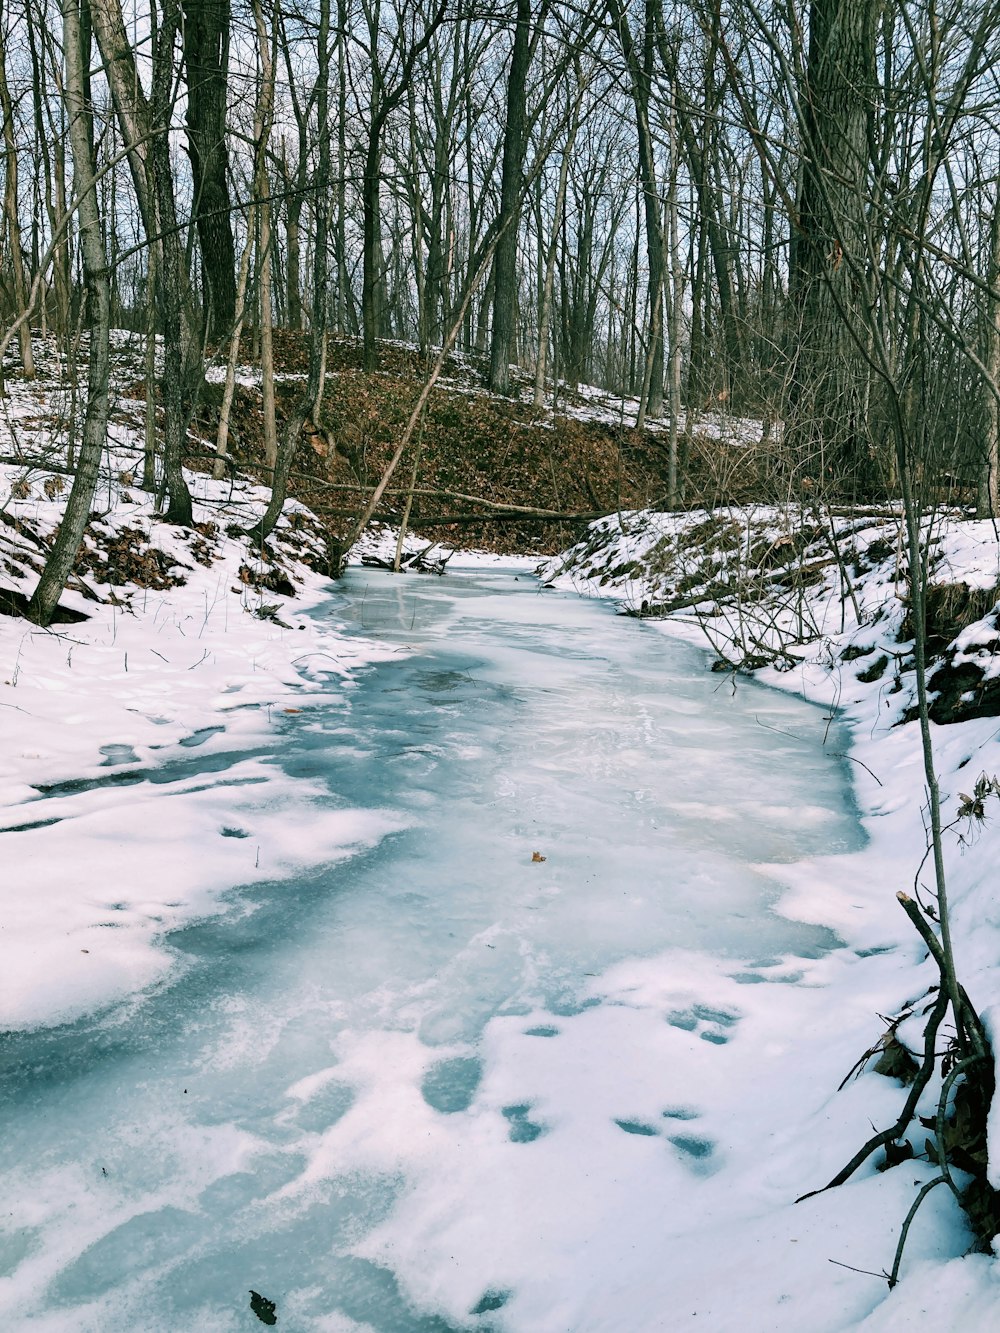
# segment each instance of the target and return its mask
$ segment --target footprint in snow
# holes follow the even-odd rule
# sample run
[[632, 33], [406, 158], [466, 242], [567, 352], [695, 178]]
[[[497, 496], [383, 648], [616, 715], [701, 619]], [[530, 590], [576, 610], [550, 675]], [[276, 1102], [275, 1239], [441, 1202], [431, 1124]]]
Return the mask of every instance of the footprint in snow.
[[697, 1033], [700, 1039], [715, 1045], [722, 1045], [728, 1042], [727, 1030], [733, 1027], [739, 1020], [739, 1015], [723, 1009], [698, 1003], [687, 1009], [671, 1011], [667, 1016], [667, 1022], [672, 1026], [681, 1030]]
[[467, 1110], [475, 1097], [482, 1075], [482, 1064], [476, 1057], [456, 1057], [439, 1063], [429, 1069], [422, 1080], [421, 1091], [425, 1102], [433, 1109], [445, 1114], [453, 1114]]
[[656, 1126], [644, 1121], [632, 1119], [620, 1119], [616, 1118], [614, 1123], [627, 1134], [641, 1136], [657, 1136], [660, 1132]]
[[547, 1127], [530, 1119], [532, 1103], [526, 1103], [502, 1107], [502, 1114], [510, 1123], [509, 1140], [515, 1143], [525, 1143], [532, 1142], [547, 1133]]
[[479, 1315], [497, 1310], [503, 1307], [509, 1299], [511, 1294], [509, 1291], [496, 1290], [490, 1289], [485, 1292], [481, 1298], [470, 1311], [470, 1315]]

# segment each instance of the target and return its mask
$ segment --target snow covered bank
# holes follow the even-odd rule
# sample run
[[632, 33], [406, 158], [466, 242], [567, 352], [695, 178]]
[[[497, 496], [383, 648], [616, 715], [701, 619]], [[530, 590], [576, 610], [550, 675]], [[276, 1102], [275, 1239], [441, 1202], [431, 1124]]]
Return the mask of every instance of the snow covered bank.
[[[371, 845], [396, 824], [377, 812], [318, 809], [319, 785], [283, 776], [270, 754], [284, 715], [315, 707], [343, 707], [345, 696], [329, 684], [389, 652], [307, 614], [325, 594], [323, 543], [307, 511], [291, 502], [266, 549], [253, 551], [240, 534], [266, 505], [267, 492], [244, 482], [214, 482], [206, 474], [191, 474], [197, 528], [189, 533], [160, 523], [136, 482], [141, 463], [142, 405], [121, 394], [77, 577], [61, 599], [67, 614], [45, 631], [14, 615], [0, 615], [0, 696], [4, 733], [0, 772], [0, 1028], [21, 1028], [67, 1020], [148, 986], [173, 966], [162, 936], [186, 921], [224, 909], [221, 891], [267, 879]], [[11, 379], [4, 405], [8, 459], [21, 455], [33, 462], [0, 464], [0, 553], [4, 586], [29, 597], [63, 508], [67, 392], [58, 387], [58, 365], [42, 365], [43, 378], [32, 386]], [[121, 346], [115, 362], [120, 387], [138, 370]], [[187, 774], [208, 756], [215, 772], [209, 779]]]
[[[329, 684], [393, 652], [308, 614], [327, 594], [325, 538], [309, 510], [291, 500], [265, 548], [253, 549], [244, 535], [267, 506], [268, 491], [242, 479], [214, 482], [207, 472], [188, 473], [197, 524], [189, 533], [160, 522], [152, 498], [140, 489], [145, 405], [131, 389], [144, 375], [142, 345], [117, 332], [113, 337], [112, 419], [99, 487], [78, 564], [51, 629], [41, 630], [14, 613], [30, 598], [62, 513], [71, 480], [71, 424], [80, 407], [56, 344], [38, 340], [36, 381], [10, 376], [0, 407], [0, 611], [0, 697], [5, 741], [0, 758], [0, 852], [6, 872], [0, 885], [0, 1031], [67, 1021], [143, 989], [175, 965], [162, 937], [189, 920], [225, 909], [224, 890], [276, 878], [370, 844], [395, 824], [371, 811], [319, 811], [320, 787], [284, 776], [272, 759], [283, 716], [308, 708], [344, 706], [348, 694]], [[397, 534], [375, 523], [353, 554], [393, 557]], [[186, 774], [208, 756], [218, 773], [213, 783]], [[408, 551], [428, 544], [409, 536]]]
[[[405, 579], [354, 570], [333, 600], [355, 623], [419, 651], [372, 670], [333, 736], [320, 719], [292, 718], [286, 746], [353, 802], [388, 803], [413, 816], [411, 827], [338, 873], [301, 877], [285, 931], [259, 925], [284, 914], [280, 889], [254, 918], [204, 927], [178, 944], [199, 959], [184, 983], [147, 996], [141, 1009], [107, 1024], [116, 1051], [91, 1055], [85, 1078], [60, 1080], [41, 1117], [30, 1072], [8, 1118], [4, 1152], [15, 1242], [33, 1247], [0, 1296], [31, 1327], [237, 1330], [249, 1285], [276, 1302], [282, 1327], [387, 1332], [490, 1328], [518, 1333], [709, 1328], [845, 1328], [867, 1313], [881, 1288], [827, 1262], [863, 1263], [870, 1238], [892, 1232], [905, 1182], [869, 1182], [866, 1228], [831, 1227], [825, 1200], [791, 1206], [810, 1168], [838, 1164], [842, 1144], [890, 1105], [897, 1089], [885, 1082], [879, 1104], [858, 1084], [839, 1141], [827, 1131], [828, 1065], [854, 1063], [851, 1027], [828, 1004], [827, 933], [773, 917], [780, 862], [859, 843], [840, 763], [821, 752], [822, 712], [761, 688], [717, 698], [702, 655], [584, 600], [505, 573]], [[872, 979], [854, 956], [860, 1017], [896, 995], [901, 963]], [[933, 1251], [949, 1199], [933, 1197], [911, 1253]], [[55, 1064], [48, 1033], [18, 1039], [22, 1070]], [[147, 1029], [170, 1033], [151, 1060]]]
[[[680, 515], [627, 514], [605, 521], [545, 575], [661, 617], [628, 628], [657, 651], [644, 685], [661, 706], [661, 630], [712, 648], [722, 690], [741, 689], [731, 665], [843, 712], [854, 738], [849, 755], [869, 844], [825, 856], [740, 839], [747, 826], [795, 823], [832, 852], [830, 809], [808, 783], [743, 766], [708, 711], [677, 701], [681, 739], [662, 744], [633, 687], [620, 691], [616, 721], [595, 729], [587, 760], [564, 716], [586, 708], [575, 672], [593, 663], [603, 689], [614, 620], [601, 614], [595, 641], [581, 638], [568, 600], [532, 590], [508, 610], [528, 693], [571, 695], [524, 749], [519, 777], [501, 738], [471, 745], [458, 707], [454, 735], [399, 737], [400, 690], [376, 692], [372, 714], [390, 765], [418, 765], [426, 784], [389, 811], [378, 763], [363, 796], [355, 787], [350, 668], [394, 654], [307, 612], [324, 594], [322, 543], [306, 511], [292, 504], [266, 551], [249, 552], [242, 536], [266, 498], [252, 486], [194, 478], [199, 528], [187, 534], [159, 523], [136, 486], [141, 409], [122, 395], [82, 564], [52, 631], [0, 616], [0, 695], [9, 739], [0, 770], [0, 1003], [7, 1028], [59, 1023], [148, 987], [181, 965], [163, 944], [168, 930], [216, 912], [251, 913], [254, 898], [225, 892], [352, 854], [441, 804], [441, 774], [492, 758], [501, 770], [451, 848], [460, 899], [441, 901], [441, 844], [390, 874], [391, 891], [358, 895], [356, 936], [337, 918], [299, 994], [301, 955], [248, 1019], [220, 1005], [220, 1031], [194, 1063], [186, 1049], [150, 1107], [130, 1110], [128, 1143], [158, 1141], [165, 1186], [129, 1193], [138, 1154], [120, 1151], [98, 1170], [85, 1144], [43, 1190], [20, 1188], [14, 1244], [50, 1225], [57, 1240], [18, 1266], [9, 1308], [25, 1309], [17, 1282], [40, 1304], [58, 1272], [75, 1300], [143, 1300], [129, 1276], [148, 1235], [176, 1249], [176, 1286], [201, 1255], [203, 1220], [215, 1218], [228, 1256], [246, 1224], [242, 1205], [212, 1213], [233, 1186], [254, 1217], [295, 1216], [318, 1258], [312, 1287], [262, 1223], [259, 1261], [283, 1313], [304, 1328], [373, 1328], [329, 1311], [330, 1242], [308, 1209], [355, 1186], [371, 1198], [336, 1243], [335, 1257], [389, 1276], [408, 1326], [499, 1327], [518, 1333], [676, 1329], [812, 1331], [975, 1326], [996, 1297], [993, 1265], [960, 1257], [970, 1241], [964, 1217], [945, 1189], [930, 1195], [910, 1235], [901, 1287], [888, 1298], [882, 1280], [916, 1187], [935, 1176], [917, 1139], [914, 1159], [881, 1176], [870, 1163], [844, 1188], [794, 1205], [795, 1195], [824, 1184], [870, 1133], [896, 1118], [903, 1092], [871, 1068], [836, 1088], [897, 1015], [899, 1038], [915, 1047], [933, 971], [893, 897], [922, 873], [921, 764], [909, 714], [913, 682], [896, 516], [767, 511]], [[956, 520], [936, 529], [937, 744], [951, 830], [949, 851], [961, 976], [992, 1028], [1000, 934], [990, 881], [992, 793], [976, 779], [1000, 770], [992, 703], [998, 546], [991, 527]], [[5, 464], [0, 549], [7, 587], [28, 595], [61, 508], [59, 422], [71, 408], [51, 379], [40, 391], [12, 382], [8, 429], [16, 462]], [[748, 874], [783, 886], [785, 913], [835, 930], [847, 948], [745, 954], [720, 946], [714, 909], [738, 876], [704, 871], [716, 846], [749, 858]], [[405, 985], [382, 946], [413, 959], [399, 924], [412, 915], [420, 939], [449, 950], [453, 919], [428, 927], [430, 905], [464, 920], [487, 868], [518, 891], [514, 925], [501, 929], [489, 903], [453, 963]], [[306, 762], [295, 776], [279, 762], [285, 735], [314, 710], [347, 747], [351, 781], [335, 801]], [[252, 1112], [237, 1164], [181, 1127], [180, 1150], [170, 1137], [176, 1089], [198, 1068], [187, 1115], [245, 1123], [230, 1101], [238, 1054]], [[688, 946], [649, 933], [680, 881], [712, 924]], [[360, 961], [375, 1019], [349, 1021], [329, 992]], [[787, 766], [787, 720], [755, 702], [750, 733], [777, 732], [760, 752]], [[590, 950], [623, 932], [629, 946], [573, 968], [552, 959], [576, 931]], [[582, 834], [559, 829], [578, 769], [607, 789], [582, 801]], [[498, 848], [485, 840], [518, 783], [533, 797]], [[481, 683], [459, 669], [429, 673], [435, 701]], [[390, 579], [403, 642], [416, 619], [414, 588]], [[240, 1327], [224, 1292], [213, 1285], [206, 1330]], [[558, 652], [535, 659], [528, 627], [539, 618], [559, 631]], [[524, 971], [512, 1003], [491, 1012], [482, 996]], [[653, 832], [666, 808], [682, 833], [660, 856]], [[493, 640], [498, 604], [485, 595], [472, 620]], [[570, 998], [557, 1004], [540, 983], [553, 969]], [[365, 549], [391, 559], [395, 538], [383, 531]], [[530, 946], [528, 922], [558, 925]], [[623, 822], [608, 838], [609, 790]], [[497, 684], [514, 659], [497, 643]], [[72, 1216], [78, 1197], [90, 1208], [85, 1229]], [[118, 1212], [109, 1221], [105, 1195], [120, 1189]], [[351, 956], [331, 970], [334, 942]]]
[[[773, 1086], [795, 1106], [787, 1120], [782, 1105], [757, 1142], [763, 1153], [798, 1159], [785, 1187], [803, 1191], [823, 1185], [876, 1128], [892, 1124], [904, 1099], [898, 1085], [871, 1071], [878, 1054], [840, 1094], [836, 1086], [860, 1056], [880, 1042], [888, 1018], [912, 1011], [898, 1026], [899, 1039], [919, 1051], [923, 1012], [938, 974], [895, 900], [900, 889], [927, 903], [933, 874], [925, 858], [925, 795], [918, 729], [911, 721], [915, 692], [899, 516], [890, 511], [845, 515], [796, 508], [790, 511], [763, 509], [672, 514], [628, 513], [593, 524], [586, 540], [541, 568], [542, 577], [557, 585], [613, 598], [629, 613], [651, 616], [649, 626], [711, 648], [728, 688], [740, 688], [734, 665], [755, 670], [756, 679], [838, 710], [853, 737], [849, 757], [869, 845], [846, 856], [774, 868], [789, 886], [779, 910], [797, 919], [829, 925], [851, 946], [808, 969], [807, 983], [822, 987], [821, 1014], [802, 1011], [792, 1047], [808, 1057], [802, 1076]], [[946, 514], [928, 531], [932, 585], [928, 625], [938, 665], [929, 676], [935, 693], [933, 735], [946, 822], [947, 869], [959, 976], [992, 1033], [1000, 1027], [1000, 905], [996, 892], [996, 807], [987, 784], [1000, 770], [1000, 733], [994, 691], [1000, 668], [997, 611], [1000, 547], [994, 525]], [[949, 1199], [939, 1198], [935, 1222], [921, 1212], [925, 1248], [911, 1236], [900, 1287], [863, 1323], [841, 1308], [828, 1279], [819, 1286], [797, 1243], [795, 1264], [780, 1264], [793, 1313], [755, 1324], [749, 1304], [738, 1319], [718, 1314], [709, 1327], [916, 1329], [974, 1327], [998, 1292], [995, 1266], [979, 1258], [961, 1258], [971, 1241], [961, 1215]], [[879, 1153], [849, 1184], [775, 1216], [787, 1216], [798, 1240], [810, 1229], [819, 1256], [879, 1273], [890, 1267], [898, 1230], [918, 1183], [935, 1173], [926, 1160], [907, 1162], [880, 1177], [874, 1170]], [[990, 1184], [1000, 1185], [999, 1114], [991, 1123]], [[835, 1283], [864, 1291], [874, 1279], [847, 1274]], [[833, 1302], [825, 1322], [814, 1307], [823, 1290]], [[916, 1158], [924, 1157], [924, 1131], [911, 1132]], [[921, 1114], [933, 1114], [937, 1089], [921, 1103]], [[829, 1237], [850, 1235], [850, 1256]], [[644, 968], [638, 968], [629, 984], [641, 994]], [[880, 1299], [867, 1288], [869, 1308]]]

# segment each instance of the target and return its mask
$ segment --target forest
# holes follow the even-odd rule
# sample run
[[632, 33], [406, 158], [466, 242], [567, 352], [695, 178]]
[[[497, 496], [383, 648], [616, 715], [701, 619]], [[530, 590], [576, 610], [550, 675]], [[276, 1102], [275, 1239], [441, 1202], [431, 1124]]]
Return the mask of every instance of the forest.
[[[663, 502], [681, 504], [694, 424], [711, 409], [759, 417], [771, 449], [764, 472], [772, 493], [877, 499], [915, 486], [931, 500], [953, 496], [991, 515], [996, 504], [1000, 337], [996, 125], [997, 15], [987, 6], [820, 1], [803, 7], [747, 3], [580, 7], [522, 2], [484, 14], [461, 3], [232, 7], [198, 2], [123, 10], [117, 0], [55, 11], [28, 1], [4, 7], [0, 91], [4, 133], [3, 347], [17, 346], [19, 375], [33, 375], [33, 328], [71, 347], [90, 334], [85, 419], [61, 549], [32, 609], [44, 623], [82, 532], [104, 427], [107, 329], [130, 329], [163, 347], [142, 475], [171, 522], [191, 522], [182, 463], [204, 386], [205, 358], [234, 367], [245, 345], [263, 368], [263, 462], [276, 493], [261, 530], [274, 524], [303, 429], [323, 432], [328, 333], [360, 338], [362, 369], [378, 370], [386, 338], [415, 344], [429, 361], [453, 348], [474, 356], [490, 392], [511, 394], [513, 365], [532, 383], [536, 407], [585, 382], [639, 398], [636, 430], [649, 418], [666, 420]], [[309, 349], [307, 378], [295, 400], [274, 407], [274, 329], [297, 332]], [[214, 432], [220, 459], [227, 456], [232, 370]]]
[[998, 0], [504, 0], [0, 0], [0, 708], [0, 853], [15, 872], [0, 894], [0, 1048], [11, 1132], [0, 1156], [11, 1219], [0, 1222], [0, 1308], [24, 1327], [230, 1331], [280, 1321], [316, 1333], [565, 1333], [737, 1328], [782, 1333], [986, 1326], [995, 1298], [1000, 1179], [995, 1164], [996, 922], [992, 833], [1000, 775], [1000, 11]]

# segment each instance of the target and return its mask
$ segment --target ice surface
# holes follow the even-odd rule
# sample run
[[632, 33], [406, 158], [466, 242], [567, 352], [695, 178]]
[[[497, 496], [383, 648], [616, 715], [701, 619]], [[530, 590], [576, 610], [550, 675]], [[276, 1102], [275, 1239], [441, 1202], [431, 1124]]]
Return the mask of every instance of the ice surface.
[[[388, 1333], [477, 1328], [652, 1330], [658, 1288], [637, 1305], [625, 1290], [635, 1257], [696, 1218], [754, 1209], [775, 1185], [744, 1149], [765, 1103], [758, 1068], [788, 1050], [792, 985], [740, 987], [741, 975], [784, 981], [837, 942], [830, 931], [779, 916], [782, 865], [859, 846], [860, 832], [835, 740], [821, 711], [760, 687], [720, 688], [698, 652], [598, 606], [500, 571], [425, 579], [353, 572], [320, 611], [414, 653], [370, 668], [342, 701], [281, 718], [282, 749], [237, 758], [220, 737], [200, 732], [164, 768], [126, 773], [126, 741], [109, 743], [110, 766], [82, 783], [54, 783], [33, 808], [96, 819], [125, 777], [148, 785], [147, 828], [169, 801], [204, 784], [201, 824], [187, 811], [190, 862], [202, 843], [252, 851], [266, 819], [269, 839], [313, 845], [310, 820], [371, 809], [376, 834], [354, 854], [243, 888], [228, 912], [172, 934], [175, 969], [136, 1004], [62, 1027], [4, 1038], [0, 1308], [9, 1327], [113, 1333], [248, 1329], [248, 1288], [276, 1300], [279, 1326], [300, 1330], [369, 1328]], [[279, 770], [279, 809], [232, 808], [232, 779]], [[704, 1246], [696, 1240], [663, 1256], [664, 1284], [680, 1281]], [[734, 1161], [752, 1182], [742, 1203], [726, 1196]], [[817, 989], [798, 988], [805, 1021], [821, 1022]], [[754, 1045], [762, 1012], [772, 1014], [773, 1050]], [[842, 1310], [872, 1308], [868, 1292]]]

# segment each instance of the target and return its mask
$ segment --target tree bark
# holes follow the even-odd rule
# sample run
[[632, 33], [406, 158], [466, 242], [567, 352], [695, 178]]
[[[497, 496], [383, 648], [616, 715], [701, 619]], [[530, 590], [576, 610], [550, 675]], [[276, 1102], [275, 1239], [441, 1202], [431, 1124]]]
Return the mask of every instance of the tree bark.
[[[669, 317], [670, 353], [668, 432], [668, 482], [667, 497], [668, 507], [675, 508], [684, 488], [681, 472], [681, 450], [679, 444], [681, 436], [683, 355], [681, 337], [681, 308], [683, 297], [683, 275], [679, 269], [675, 268], [671, 298], [672, 303]], [[683, 425], [687, 430], [687, 415]]]
[[[257, 39], [260, 65], [260, 80], [254, 128], [256, 140], [254, 186], [255, 203], [258, 225], [258, 263], [260, 298], [260, 357], [262, 377], [262, 398], [265, 463], [273, 475], [278, 453], [274, 380], [272, 296], [272, 214], [267, 166], [267, 152], [273, 121], [275, 66], [271, 42], [259, 0], [252, 0], [252, 10]], [[276, 29], [272, 13], [272, 32]]]
[[150, 494], [155, 494], [157, 489], [156, 465], [157, 455], [157, 382], [156, 373], [157, 357], [156, 336], [158, 323], [157, 294], [157, 247], [149, 247], [147, 259], [146, 289], [146, 335], [144, 359], [146, 398], [144, 412], [144, 437], [142, 489]]
[[51, 621], [61, 593], [75, 561], [89, 515], [98, 479], [101, 455], [106, 442], [109, 407], [109, 372], [110, 283], [103, 242], [96, 187], [96, 160], [93, 142], [91, 105], [84, 95], [85, 72], [89, 65], [89, 41], [83, 50], [78, 0], [63, 0], [63, 37], [65, 56], [65, 96], [70, 123], [69, 130], [79, 202], [78, 219], [83, 276], [92, 315], [88, 371], [88, 393], [82, 438], [75, 476], [59, 531], [29, 606], [29, 617], [46, 627]]
[[294, 331], [302, 330], [301, 269], [301, 221], [305, 184], [304, 156], [305, 146], [301, 145], [299, 163], [293, 176], [288, 170], [283, 145], [282, 162], [282, 181], [287, 194], [285, 206], [286, 260], [286, 302], [288, 328]]
[[[18, 315], [27, 310], [27, 287], [24, 273], [18, 207], [18, 162], [13, 109], [6, 76], [6, 52], [3, 37], [0, 33], [0, 113], [3, 119], [3, 139], [6, 164], [4, 200], [4, 215], [13, 276], [14, 299]], [[33, 379], [35, 372], [29, 322], [26, 318], [19, 326], [19, 342], [24, 379]]]
[[119, 0], [90, 0], [89, 9], [94, 32], [101, 54], [124, 141], [128, 149], [128, 161], [140, 213], [147, 238], [152, 239], [157, 231], [155, 208], [151, 195], [149, 163], [152, 121], [149, 103], [140, 80], [132, 46], [126, 31]]
[[[577, 74], [580, 85], [580, 91], [573, 111], [560, 165], [551, 237], [546, 251], [539, 306], [538, 348], [533, 399], [534, 406], [541, 407], [544, 401], [544, 385], [547, 361], [554, 279], [559, 236], [565, 209], [570, 162], [579, 124], [579, 112], [583, 91], [583, 85], [578, 64]], [[541, 235], [539, 235], [539, 248], [541, 248]]]
[[328, 263], [330, 159], [329, 109], [330, 25], [330, 0], [320, 0], [317, 42], [317, 96], [318, 158], [315, 182], [315, 218], [316, 228], [313, 250], [312, 306], [310, 324], [309, 359], [307, 379], [287, 421], [273, 471], [269, 503], [260, 521], [248, 534], [253, 541], [263, 543], [270, 534], [281, 515], [298, 441], [307, 415], [317, 410], [325, 372], [329, 276]]
[[347, 69], [346, 54], [347, 32], [347, 0], [337, 0], [337, 57], [338, 79], [337, 128], [337, 172], [335, 186], [336, 211], [334, 230], [334, 243], [337, 274], [336, 317], [336, 330], [339, 335], [346, 331], [348, 310], [350, 302], [346, 239], [347, 107]]
[[517, 277], [518, 221], [521, 204], [521, 189], [525, 144], [527, 78], [530, 61], [531, 0], [517, 0], [515, 33], [508, 77], [499, 213], [499, 236], [494, 259], [493, 297], [490, 354], [489, 388], [495, 393], [508, 394], [511, 388], [510, 369], [514, 340]]
[[164, 517], [170, 523], [190, 527], [193, 521], [192, 499], [183, 473], [182, 458], [193, 401], [193, 376], [202, 374], [202, 353], [186, 325], [187, 270], [179, 242], [168, 136], [174, 68], [173, 52], [180, 21], [179, 0], [165, 0], [154, 51], [150, 125], [157, 127], [150, 144], [149, 160], [154, 215], [162, 226], [159, 271], [159, 285], [163, 343], [163, 397], [164, 413], [163, 484], [168, 501]]
[[231, 330], [235, 314], [235, 252], [228, 181], [228, 152], [226, 140], [230, 15], [229, 0], [184, 0], [183, 44], [187, 93], [186, 125], [194, 191], [193, 211], [201, 250], [206, 332], [213, 342], [221, 342]]
[[362, 244], [362, 291], [361, 298], [363, 341], [363, 367], [366, 372], [377, 371], [379, 363], [377, 342], [382, 333], [382, 310], [383, 262], [381, 245], [380, 169], [381, 165], [380, 128], [370, 129], [362, 182], [363, 231]]
[[990, 220], [988, 281], [991, 290], [985, 296], [986, 310], [984, 347], [982, 359], [986, 374], [983, 388], [984, 400], [985, 435], [977, 478], [976, 517], [996, 519], [1000, 510], [1000, 403], [997, 396], [1000, 391], [1000, 297], [996, 295], [1000, 278], [1000, 200], [997, 200]]
[[650, 89], [652, 72], [652, 58], [655, 41], [655, 17], [654, 0], [646, 0], [645, 35], [641, 61], [621, 0], [608, 0], [608, 13], [618, 34], [629, 77], [630, 91], [635, 113], [639, 154], [639, 172], [642, 189], [648, 268], [649, 341], [647, 350], [648, 380], [644, 405], [650, 416], [662, 416], [664, 377], [663, 352], [663, 300], [664, 248], [652, 135], [649, 120]]
[[225, 474], [232, 407], [235, 394], [235, 378], [245, 317], [251, 255], [253, 250], [253, 216], [251, 211], [246, 240], [241, 256], [237, 284], [237, 300], [234, 323], [227, 358], [227, 368], [216, 439], [216, 461], [213, 467], [213, 478], [221, 481]]
[[791, 258], [790, 295], [796, 325], [791, 332], [796, 341], [788, 416], [788, 443], [798, 451], [801, 465], [850, 487], [865, 489], [872, 481], [865, 413], [868, 370], [854, 335], [867, 325], [867, 315], [860, 308], [855, 269], [867, 265], [865, 196], [868, 158], [867, 124], [869, 93], [873, 81], [875, 8], [866, 0], [814, 0], [810, 7], [810, 29], [805, 85], [801, 95], [804, 155], [795, 242]]

